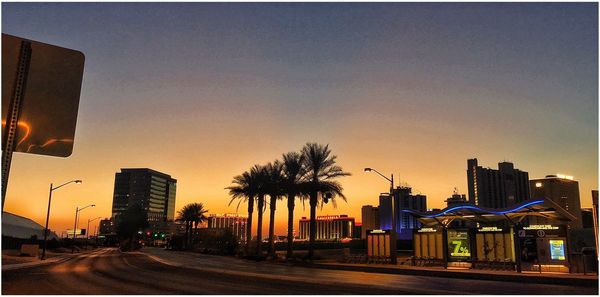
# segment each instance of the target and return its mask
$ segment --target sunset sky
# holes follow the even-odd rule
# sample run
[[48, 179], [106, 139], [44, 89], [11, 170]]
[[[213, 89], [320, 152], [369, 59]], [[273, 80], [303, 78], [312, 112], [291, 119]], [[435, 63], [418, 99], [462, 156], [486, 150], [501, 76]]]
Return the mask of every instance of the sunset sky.
[[[178, 180], [177, 209], [190, 202], [202, 202], [213, 213], [236, 212], [235, 206], [228, 207], [227, 187], [233, 177], [254, 165], [266, 163], [311, 141], [330, 145], [341, 166], [353, 175], [341, 179], [349, 203], [339, 202], [337, 210], [328, 204], [318, 214], [348, 214], [360, 220], [360, 207], [367, 204], [378, 205], [378, 193], [388, 191], [388, 183], [377, 175], [363, 172], [363, 167], [373, 167], [427, 195], [429, 208], [442, 208], [456, 186], [461, 194], [467, 192], [466, 159], [476, 157], [483, 166], [497, 168], [497, 163], [506, 160], [535, 178], [558, 173], [572, 175], [579, 181], [582, 206], [591, 207], [591, 189], [598, 189], [598, 3], [465, 4], [455, 3], [436, 4], [384, 3], [379, 4], [221, 3], [2, 3], [2, 32], [82, 51], [86, 60], [73, 155], [63, 158], [14, 153], [5, 210], [44, 223], [49, 185], [82, 178], [82, 185], [70, 185], [54, 192], [50, 228], [59, 232], [72, 227], [76, 207], [95, 203], [97, 207], [82, 211], [81, 225], [90, 218], [110, 216], [115, 172], [127, 167], [147, 167], [169, 174]], [[286, 219], [285, 202], [279, 202], [276, 233], [284, 234]], [[300, 205], [295, 213], [297, 219], [309, 212]]]

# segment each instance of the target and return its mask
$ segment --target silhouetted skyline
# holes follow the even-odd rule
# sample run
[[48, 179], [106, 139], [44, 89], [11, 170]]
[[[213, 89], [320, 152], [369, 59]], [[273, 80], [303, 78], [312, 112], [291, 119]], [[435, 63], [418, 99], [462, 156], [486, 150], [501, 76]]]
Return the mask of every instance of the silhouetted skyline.
[[[428, 197], [428, 207], [442, 207], [456, 185], [461, 193], [467, 194], [466, 159], [477, 157], [483, 165], [507, 160], [529, 173], [530, 180], [558, 173], [573, 175], [580, 183], [582, 206], [590, 206], [590, 190], [598, 188], [598, 3], [419, 3], [259, 3], [2, 3], [2, 32], [82, 51], [87, 56], [73, 154], [67, 159], [14, 154], [5, 210], [41, 221], [45, 218], [48, 184], [82, 178], [84, 184], [54, 193], [50, 229], [63, 230], [71, 226], [76, 206], [93, 203], [98, 206], [83, 213], [82, 219], [110, 216], [115, 174], [120, 168], [145, 167], [168, 173], [178, 180], [176, 210], [191, 202], [202, 202], [212, 212], [236, 212], [225, 189], [233, 177], [255, 164], [264, 164], [309, 142], [329, 143], [341, 166], [353, 175], [341, 180], [349, 203], [339, 203], [336, 210], [327, 205], [319, 214], [346, 214], [360, 218], [361, 205], [377, 204], [379, 193], [388, 191], [388, 183], [361, 170], [369, 166], [394, 175]], [[285, 233], [285, 211], [277, 212], [277, 234]], [[308, 208], [297, 205], [295, 217], [307, 216]]]

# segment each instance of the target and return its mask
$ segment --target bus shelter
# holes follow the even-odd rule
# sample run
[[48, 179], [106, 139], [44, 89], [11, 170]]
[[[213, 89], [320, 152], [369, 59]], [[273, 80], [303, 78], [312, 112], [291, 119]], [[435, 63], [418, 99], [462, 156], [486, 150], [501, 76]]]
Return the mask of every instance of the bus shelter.
[[[451, 267], [504, 269], [514, 269], [519, 272], [523, 270], [569, 271], [569, 263], [566, 224], [576, 218], [549, 199], [539, 199], [529, 200], [505, 209], [491, 209], [468, 204], [450, 207], [438, 211], [422, 212], [402, 210], [415, 216], [422, 224], [422, 228], [413, 231], [414, 257], [418, 262], [414, 265], [441, 264], [446, 268]], [[542, 217], [553, 223], [543, 225], [529, 224], [530, 217]]]

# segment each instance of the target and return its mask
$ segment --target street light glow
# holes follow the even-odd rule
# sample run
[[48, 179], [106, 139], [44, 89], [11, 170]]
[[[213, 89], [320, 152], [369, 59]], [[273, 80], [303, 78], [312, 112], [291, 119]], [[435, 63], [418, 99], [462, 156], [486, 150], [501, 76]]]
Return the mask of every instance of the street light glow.
[[366, 172], [369, 172], [373, 170], [370, 168], [364, 168], [365, 173]]

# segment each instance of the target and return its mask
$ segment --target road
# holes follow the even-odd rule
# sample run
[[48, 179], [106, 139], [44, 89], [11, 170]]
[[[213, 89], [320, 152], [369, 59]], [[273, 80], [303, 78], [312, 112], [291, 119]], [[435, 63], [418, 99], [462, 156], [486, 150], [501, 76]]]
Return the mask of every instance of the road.
[[[222, 257], [200, 257], [186, 265], [171, 264], [167, 261], [157, 261], [155, 256], [150, 257], [143, 253], [121, 253], [116, 249], [107, 248], [79, 256], [61, 263], [2, 272], [2, 294], [598, 294], [598, 288], [580, 288], [568, 286], [531, 284], [400, 275], [395, 275], [318, 269], [252, 262]], [[260, 266], [264, 269], [253, 269]]]

